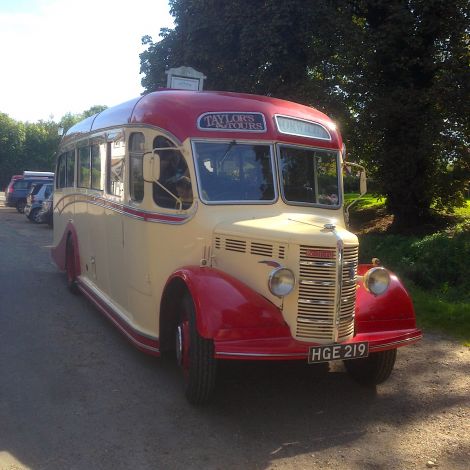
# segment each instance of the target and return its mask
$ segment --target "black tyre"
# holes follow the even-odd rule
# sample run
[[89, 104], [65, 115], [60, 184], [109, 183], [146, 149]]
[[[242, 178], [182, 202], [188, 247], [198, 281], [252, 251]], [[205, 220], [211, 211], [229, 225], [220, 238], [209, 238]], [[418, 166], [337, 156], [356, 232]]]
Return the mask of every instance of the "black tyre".
[[368, 358], [350, 360], [344, 361], [345, 368], [352, 378], [359, 383], [366, 385], [377, 385], [386, 381], [391, 374], [395, 363], [397, 350], [395, 349], [384, 351], [370, 354]]
[[40, 223], [40, 221], [38, 218], [39, 213], [40, 209], [38, 208], [34, 208], [30, 213], [28, 217], [29, 219], [30, 220], [35, 223]]
[[214, 356], [214, 345], [212, 340], [204, 338], [197, 332], [196, 318], [194, 306], [192, 299], [188, 294], [182, 300], [182, 310], [176, 333], [176, 350], [177, 360], [183, 371], [185, 383], [185, 394], [187, 399], [191, 404], [200, 405], [207, 403], [210, 399], [215, 388], [216, 370], [216, 360]]
[[26, 205], [26, 201], [24, 200], [18, 200], [16, 204], [16, 208], [19, 213], [24, 213], [24, 210]]
[[67, 241], [66, 250], [66, 271], [67, 285], [70, 291], [74, 294], [78, 294], [79, 292], [76, 276], [76, 263], [74, 243], [70, 236]]

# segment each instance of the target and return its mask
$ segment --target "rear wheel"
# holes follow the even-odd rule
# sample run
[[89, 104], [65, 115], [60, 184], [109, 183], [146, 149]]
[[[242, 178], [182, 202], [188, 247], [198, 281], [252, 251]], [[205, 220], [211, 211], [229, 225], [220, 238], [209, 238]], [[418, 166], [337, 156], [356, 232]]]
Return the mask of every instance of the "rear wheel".
[[78, 289], [76, 274], [76, 266], [75, 253], [74, 242], [70, 236], [67, 241], [66, 250], [66, 270], [67, 284], [70, 291], [75, 294], [78, 294], [79, 290]]
[[177, 361], [179, 365], [183, 370], [185, 385], [185, 394], [187, 399], [191, 404], [200, 405], [207, 403], [211, 396], [215, 387], [216, 369], [216, 360], [214, 356], [214, 348], [213, 341], [202, 337], [197, 331], [195, 311], [192, 299], [188, 294], [182, 299], [182, 310], [179, 322], [176, 331], [176, 351]]
[[365, 385], [377, 385], [386, 381], [391, 374], [395, 363], [397, 350], [395, 349], [384, 351], [370, 354], [367, 358], [357, 359], [344, 361], [344, 364], [347, 371], [355, 381]]
[[16, 208], [19, 213], [24, 213], [24, 210], [26, 205], [26, 201], [24, 200], [18, 200], [16, 204]]

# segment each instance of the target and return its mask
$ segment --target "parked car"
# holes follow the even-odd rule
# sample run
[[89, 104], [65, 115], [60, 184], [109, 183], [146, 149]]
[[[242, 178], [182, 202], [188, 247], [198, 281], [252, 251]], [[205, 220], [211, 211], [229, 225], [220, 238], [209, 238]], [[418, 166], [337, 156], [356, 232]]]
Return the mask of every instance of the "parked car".
[[49, 197], [43, 201], [41, 209], [38, 214], [38, 217], [39, 223], [47, 223], [51, 228], [53, 225], [53, 193], [51, 193]]
[[26, 198], [31, 189], [31, 186], [36, 183], [53, 183], [54, 177], [54, 173], [44, 172], [26, 172], [25, 170], [24, 175], [17, 175], [13, 176], [9, 184], [5, 193], [5, 205], [9, 207], [15, 207], [19, 213], [23, 213], [26, 205]]
[[49, 197], [53, 192], [53, 183], [37, 183], [32, 186], [30, 192], [26, 199], [26, 205], [24, 209], [24, 212], [28, 219], [36, 223], [40, 223], [40, 219], [38, 217], [40, 210], [41, 210], [43, 201]]

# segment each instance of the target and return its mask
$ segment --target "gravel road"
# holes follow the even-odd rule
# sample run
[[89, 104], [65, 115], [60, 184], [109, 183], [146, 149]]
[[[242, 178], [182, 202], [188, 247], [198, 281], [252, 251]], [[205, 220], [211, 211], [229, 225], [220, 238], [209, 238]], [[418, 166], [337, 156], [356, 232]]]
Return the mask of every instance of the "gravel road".
[[185, 469], [296, 469], [436, 469], [470, 469], [470, 349], [447, 337], [427, 332], [420, 343], [399, 350], [396, 368], [389, 381], [375, 389], [363, 388], [350, 380], [339, 363], [331, 367], [330, 372], [302, 364], [221, 364], [214, 403], [204, 408], [193, 408], [183, 398], [180, 373], [172, 363], [147, 356], [133, 348], [83, 297], [71, 295], [66, 289], [64, 276], [51, 264], [48, 247], [52, 239], [51, 229], [30, 223], [14, 209], [0, 208], [0, 470], [35, 469]]

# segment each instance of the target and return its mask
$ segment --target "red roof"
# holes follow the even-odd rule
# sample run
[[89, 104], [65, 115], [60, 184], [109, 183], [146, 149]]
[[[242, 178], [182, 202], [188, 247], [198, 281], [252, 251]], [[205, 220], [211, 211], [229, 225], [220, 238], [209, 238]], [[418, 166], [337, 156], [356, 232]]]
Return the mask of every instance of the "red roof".
[[[198, 92], [166, 89], [151, 93], [110, 108], [75, 125], [67, 133], [67, 137], [75, 137], [79, 134], [98, 131], [100, 129], [117, 127], [132, 124], [144, 124], [158, 127], [167, 130], [182, 142], [189, 137], [220, 138], [229, 138], [233, 139], [254, 138], [261, 140], [269, 140], [301, 143], [335, 149], [341, 148], [342, 143], [341, 138], [330, 118], [314, 108], [291, 102], [270, 97], [246, 94], [223, 92]], [[263, 113], [266, 123], [266, 132], [251, 134], [243, 132], [203, 130], [198, 128], [198, 118], [203, 114], [208, 112]], [[308, 138], [291, 136], [279, 132], [274, 121], [274, 115], [281, 115], [316, 122], [327, 128], [331, 136], [331, 141], [319, 140]]]

